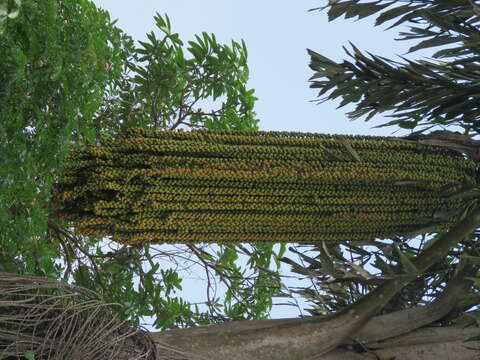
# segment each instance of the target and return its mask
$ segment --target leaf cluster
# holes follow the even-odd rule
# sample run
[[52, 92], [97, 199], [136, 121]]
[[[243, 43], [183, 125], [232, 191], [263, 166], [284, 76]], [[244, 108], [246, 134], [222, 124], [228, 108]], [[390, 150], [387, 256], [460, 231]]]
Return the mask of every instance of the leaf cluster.
[[478, 66], [480, 51], [478, 44], [480, 33], [476, 25], [479, 20], [478, 10], [468, 0], [434, 1], [369, 1], [350, 0], [334, 2], [328, 6], [329, 20], [333, 20], [343, 15], [347, 18], [362, 18], [377, 13], [375, 25], [381, 25], [390, 21], [389, 29], [397, 26], [408, 27], [407, 31], [400, 31], [398, 40], [416, 41], [408, 52], [433, 48], [437, 48], [429, 60], [410, 60], [404, 57], [397, 61], [367, 52], [368, 57], [352, 44], [353, 51], [345, 50], [353, 61], [335, 62], [309, 49], [311, 60], [310, 66], [314, 72], [311, 81], [311, 88], [320, 88], [319, 96], [324, 96], [319, 102], [338, 98], [342, 99], [339, 108], [348, 104], [355, 104], [355, 109], [347, 115], [353, 119], [365, 116], [367, 121], [377, 114], [385, 112], [394, 120], [379, 126], [397, 125], [403, 128], [412, 129], [421, 126], [461, 126], [467, 131], [478, 132], [478, 118], [480, 111], [478, 104], [479, 89], [478, 84], [479, 79]]
[[[300, 245], [294, 246], [288, 249], [299, 256], [299, 262], [283, 256], [280, 261], [290, 265], [293, 273], [297, 274], [299, 280], [308, 279], [309, 285], [290, 288], [292, 293], [302, 296], [310, 306], [307, 310], [313, 316], [325, 316], [339, 312], [347, 308], [385, 282], [408, 276], [414, 276], [414, 280], [402, 289], [400, 293], [383, 308], [381, 313], [389, 313], [417, 306], [423, 306], [433, 301], [441, 295], [446, 285], [466, 264], [466, 259], [474, 264], [471, 272], [472, 280], [478, 281], [476, 277], [480, 263], [480, 250], [474, 235], [451, 250], [446, 258], [432, 267], [426, 273], [418, 273], [411, 260], [423, 250], [433, 245], [440, 234], [434, 236], [424, 236], [417, 238], [396, 237], [390, 240], [373, 240], [369, 242], [338, 244], [325, 243], [317, 245]], [[470, 315], [476, 314], [476, 306], [478, 302], [478, 292], [473, 286], [467, 294], [458, 294], [459, 301], [454, 311], [440, 323], [471, 323]]]
[[55, 275], [59, 269], [52, 259], [58, 255], [58, 245], [44, 241], [47, 231], [48, 205], [53, 179], [71, 142], [91, 137], [91, 124], [95, 112], [102, 102], [104, 89], [121, 71], [122, 55], [127, 37], [111, 21], [108, 13], [98, 9], [89, 0], [67, 1], [48, 1], [19, 0], [4, 2], [0, 9], [1, 28], [0, 41], [0, 138], [0, 221], [1, 235], [0, 268], [4, 271], [17, 271]]
[[247, 51], [245, 43], [232, 41], [230, 46], [218, 42], [214, 34], [203, 33], [195, 36], [195, 40], [188, 41], [187, 48], [177, 33], [173, 32], [168, 15], [162, 16], [157, 13], [154, 18], [159, 36], [153, 31], [147, 34], [147, 41], [139, 41], [139, 46], [127, 62], [124, 74], [107, 94], [105, 105], [97, 115], [97, 127], [109, 134], [121, 134], [131, 127], [144, 127], [164, 129], [174, 129], [180, 127], [222, 129], [257, 129], [258, 121], [253, 110], [256, 99], [253, 89], [246, 88], [249, 72], [247, 62]]

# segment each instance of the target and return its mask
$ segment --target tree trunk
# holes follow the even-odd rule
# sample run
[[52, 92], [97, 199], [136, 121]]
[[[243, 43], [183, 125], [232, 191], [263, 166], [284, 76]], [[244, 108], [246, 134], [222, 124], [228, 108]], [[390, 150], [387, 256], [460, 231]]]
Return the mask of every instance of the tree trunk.
[[[470, 360], [480, 359], [480, 340], [465, 341], [471, 338], [480, 337], [480, 327], [471, 327], [465, 328], [457, 326], [441, 327], [425, 327], [406, 334], [384, 340], [360, 343], [347, 340], [336, 349], [325, 354], [316, 356], [311, 354], [331, 343], [340, 329], [329, 321], [312, 325], [310, 319], [300, 319], [271, 320], [259, 321], [241, 321], [218, 325], [186, 329], [178, 329], [151, 334], [158, 348], [158, 360], [168, 359], [201, 360], [222, 360], [226, 359], [237, 360], [257, 359], [262, 360], [344, 360], [352, 359], [367, 360]], [[367, 331], [378, 330], [369, 328], [377, 325], [378, 319], [373, 317], [371, 324], [365, 327]], [[271, 337], [256, 336], [268, 328], [272, 333]], [[385, 329], [384, 334], [388, 337], [388, 332], [395, 324]], [[305, 322], [301, 327], [295, 326], [294, 322]], [[401, 317], [403, 311], [396, 315]]]

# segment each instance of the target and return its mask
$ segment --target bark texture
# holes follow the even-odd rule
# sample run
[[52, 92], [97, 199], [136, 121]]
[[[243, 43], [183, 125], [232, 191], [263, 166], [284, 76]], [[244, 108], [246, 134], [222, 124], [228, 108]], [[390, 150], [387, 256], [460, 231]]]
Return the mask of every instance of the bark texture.
[[[154, 340], [158, 345], [159, 360], [167, 359], [204, 360], [230, 359], [237, 360], [256, 359], [263, 360], [278, 359], [301, 360], [445, 360], [478, 360], [480, 356], [480, 340], [465, 341], [472, 338], [480, 337], [480, 327], [463, 328], [454, 326], [448, 327], [425, 327], [403, 335], [384, 340], [365, 343], [359, 343], [348, 341], [332, 351], [325, 354], [314, 355], [306, 354], [306, 350], [298, 351], [299, 347], [303, 346], [310, 349], [316, 347], [320, 349], [322, 343], [331, 342], [337, 331], [328, 334], [328, 323], [324, 324], [323, 331], [318, 330], [313, 333], [311, 338], [300, 336], [290, 327], [290, 332], [285, 332], [286, 335], [290, 334], [291, 338], [286, 337], [280, 338], [273, 334], [271, 337], [255, 340], [256, 329], [265, 329], [264, 324], [258, 323], [254, 326], [247, 325], [240, 322], [235, 322], [227, 324], [200, 328], [175, 330], [152, 334]], [[272, 332], [276, 334], [275, 326], [285, 324], [286, 320], [266, 320], [272, 322]], [[179, 351], [169, 350], [182, 348], [183, 357], [178, 357]], [[233, 336], [238, 332], [244, 332], [243, 336]], [[385, 331], [384, 338], [388, 330], [396, 325], [392, 324]], [[379, 322], [374, 318], [370, 327]], [[284, 351], [287, 346], [292, 347], [291, 351]], [[401, 311], [396, 316], [401, 317]]]

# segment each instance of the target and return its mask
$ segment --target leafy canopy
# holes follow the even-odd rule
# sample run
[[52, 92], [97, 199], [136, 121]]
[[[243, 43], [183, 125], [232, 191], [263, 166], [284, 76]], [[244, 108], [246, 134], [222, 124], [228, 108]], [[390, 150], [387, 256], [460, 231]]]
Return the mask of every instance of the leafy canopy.
[[478, 62], [480, 58], [480, 31], [476, 25], [480, 20], [477, 7], [473, 6], [473, 1], [463, 0], [439, 1], [435, 0], [417, 1], [369, 1], [347, 0], [331, 2], [328, 6], [311, 10], [321, 10], [327, 8], [329, 20], [333, 20], [343, 15], [347, 18], [363, 18], [377, 13], [375, 25], [381, 25], [387, 22], [393, 22], [387, 29], [402, 25], [408, 29], [399, 33], [399, 40], [416, 40], [416, 44], [408, 52], [437, 47], [430, 60], [412, 60], [402, 57], [400, 62], [368, 53], [368, 57], [351, 43], [352, 51], [345, 49], [352, 61], [335, 62], [309, 49], [311, 60], [310, 67], [314, 70], [311, 87], [321, 89], [318, 96], [323, 96], [319, 101], [341, 98], [340, 107], [350, 104], [355, 104], [355, 109], [347, 115], [353, 119], [365, 116], [367, 121], [377, 114], [387, 112], [393, 120], [380, 126], [395, 125], [408, 129], [435, 126], [439, 124], [447, 126], [454, 125], [460, 126], [467, 131], [472, 130], [478, 132], [478, 118], [480, 114], [478, 82], [480, 78], [478, 70]]
[[245, 43], [232, 41], [230, 46], [218, 43], [214, 34], [203, 33], [195, 36], [195, 41], [189, 41], [187, 49], [178, 34], [173, 32], [169, 18], [155, 14], [154, 19], [161, 36], [159, 39], [153, 31], [147, 34], [148, 41], [139, 41], [140, 46], [131, 55], [131, 59], [126, 63], [124, 76], [115, 82], [115, 86], [110, 92], [97, 119], [99, 128], [106, 134], [124, 133], [128, 128], [141, 127], [168, 129], [175, 129], [182, 126], [192, 128], [227, 129], [245, 130], [257, 128], [258, 121], [253, 110], [256, 99], [253, 89], [249, 89], [245, 86], [249, 76], [247, 61], [247, 51]]
[[0, 39], [0, 130], [0, 221], [1, 235], [0, 269], [4, 271], [23, 271], [48, 275], [55, 274], [59, 268], [49, 259], [58, 255], [58, 243], [47, 245], [45, 241], [37, 241], [46, 236], [48, 215], [47, 205], [50, 195], [54, 171], [59, 169], [70, 142], [92, 138], [92, 123], [98, 108], [102, 103], [105, 89], [121, 72], [123, 52], [129, 47], [130, 39], [114, 25], [107, 12], [98, 9], [89, 1], [50, 1], [16, 0], [14, 8], [0, 7], [1, 30]]

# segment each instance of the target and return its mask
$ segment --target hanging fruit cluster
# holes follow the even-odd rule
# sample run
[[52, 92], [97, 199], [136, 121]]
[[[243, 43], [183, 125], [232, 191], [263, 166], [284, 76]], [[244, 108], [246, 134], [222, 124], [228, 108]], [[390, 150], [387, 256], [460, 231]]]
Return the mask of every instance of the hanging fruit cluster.
[[[466, 199], [451, 197], [453, 193], [476, 184], [476, 164], [456, 152], [437, 147], [405, 142], [383, 137], [337, 135], [285, 132], [203, 130], [186, 132], [131, 129], [124, 139], [74, 150], [67, 161], [67, 166], [59, 184], [57, 196], [62, 205], [59, 213], [62, 218], [73, 221], [79, 233], [86, 235], [109, 236], [114, 240], [127, 245], [145, 241], [155, 243], [226, 242], [302, 242], [360, 240], [387, 237], [416, 230], [430, 224], [438, 213], [460, 212], [466, 205]], [[438, 224], [437, 230], [455, 221], [454, 216]]]

